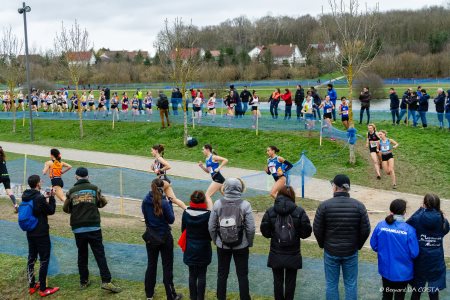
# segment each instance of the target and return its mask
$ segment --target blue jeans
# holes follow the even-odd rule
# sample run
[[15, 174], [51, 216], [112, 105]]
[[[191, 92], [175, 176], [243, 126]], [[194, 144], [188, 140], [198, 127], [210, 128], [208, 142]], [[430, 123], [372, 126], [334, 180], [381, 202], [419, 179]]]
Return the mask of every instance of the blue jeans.
[[416, 122], [415, 122], [417, 126], [417, 124], [420, 117], [422, 125], [424, 128], [427, 127], [426, 111], [419, 111], [417, 116], [416, 118]]
[[[334, 122], [336, 119], [336, 109], [332, 109], [332, 116]], [[334, 104], [335, 106], [335, 103]]]
[[239, 103], [235, 105], [235, 118], [242, 118], [243, 113], [242, 109], [242, 105], [243, 104]]
[[320, 120], [321, 120], [321, 114], [320, 110], [317, 105], [314, 105], [313, 112], [314, 118]]
[[408, 121], [411, 120], [413, 121], [413, 126], [417, 126], [417, 122], [416, 115], [417, 111], [415, 110], [413, 110], [409, 109], [408, 112]]
[[301, 116], [301, 114], [302, 106], [300, 105], [296, 105], [296, 110], [297, 118], [298, 120]]
[[449, 112], [445, 114], [445, 116], [447, 120], [448, 124], [448, 128], [450, 129], [450, 112]]
[[[440, 129], [441, 128], [443, 128], [444, 124], [444, 113], [437, 113], [437, 115]], [[448, 121], [449, 119], [447, 118], [447, 114], [446, 117]]]
[[271, 101], [270, 104], [270, 112], [272, 116], [273, 119], [278, 118], [278, 107], [279, 101]]
[[178, 100], [176, 99], [171, 99], [172, 108], [173, 112], [174, 115], [178, 115]]
[[400, 111], [400, 115], [399, 120], [401, 121], [406, 114], [407, 110], [405, 109], [401, 109]]
[[106, 99], [106, 101], [105, 105], [108, 112], [109, 112], [110, 108], [110, 99]]
[[398, 108], [396, 109], [391, 109], [392, 120], [392, 124], [399, 124], [401, 118], [399, 116], [399, 110]]
[[284, 119], [287, 120], [285, 119], [289, 119], [291, 118], [291, 114], [292, 104], [290, 105], [286, 105], [285, 108], [285, 115]]
[[363, 119], [364, 111], [365, 110], [366, 110], [367, 118], [367, 124], [371, 123], [370, 122], [370, 107], [368, 106], [361, 106], [360, 115], [360, 121], [359, 123], [361, 124]]
[[358, 292], [357, 286], [358, 274], [358, 250], [352, 255], [345, 257], [339, 257], [330, 255], [324, 250], [324, 264], [326, 284], [326, 300], [339, 300], [339, 288], [338, 290], [340, 275], [341, 266], [343, 275], [345, 291], [345, 300], [356, 300]]
[[248, 109], [248, 102], [242, 102], [243, 104], [243, 109], [242, 114], [245, 115], [245, 114]]

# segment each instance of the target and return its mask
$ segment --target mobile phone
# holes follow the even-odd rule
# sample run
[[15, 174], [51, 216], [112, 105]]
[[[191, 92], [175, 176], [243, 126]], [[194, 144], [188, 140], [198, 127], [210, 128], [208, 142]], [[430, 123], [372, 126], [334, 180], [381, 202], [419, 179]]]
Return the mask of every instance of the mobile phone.
[[52, 189], [50, 188], [46, 188], [45, 191], [46, 194], [50, 194], [52, 191]]

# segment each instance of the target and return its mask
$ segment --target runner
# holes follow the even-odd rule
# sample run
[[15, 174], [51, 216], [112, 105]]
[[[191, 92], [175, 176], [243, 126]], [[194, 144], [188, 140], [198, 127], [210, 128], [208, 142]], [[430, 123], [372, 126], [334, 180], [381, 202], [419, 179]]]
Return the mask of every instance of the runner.
[[335, 108], [333, 103], [331, 102], [330, 97], [331, 96], [327, 95], [324, 101], [320, 104], [319, 109], [323, 108], [324, 112], [323, 118], [326, 124], [322, 127], [322, 131], [324, 127], [328, 128], [328, 130], [330, 137], [331, 142], [337, 140], [333, 137], [332, 128], [332, 113]]
[[171, 167], [167, 161], [163, 158], [164, 150], [164, 146], [160, 144], [153, 146], [151, 151], [152, 155], [155, 159], [150, 169], [155, 173], [157, 177], [163, 180], [164, 184], [164, 191], [170, 201], [174, 203], [184, 210], [188, 207], [181, 201], [182, 200], [177, 199], [175, 195], [171, 186], [171, 182], [168, 178], [166, 173]]
[[[103, 118], [106, 118], [106, 105], [105, 107], [106, 100], [105, 96], [104, 91], [101, 91], [100, 94], [98, 102], [98, 106], [97, 108], [96, 115], [97, 115], [101, 112], [103, 112]], [[97, 116], [96, 117], [97, 119]]]
[[53, 101], [52, 92], [47, 92], [45, 99], [45, 104], [44, 111], [47, 112], [48, 112], [49, 109], [53, 114]]
[[119, 103], [119, 98], [117, 92], [114, 92], [111, 101], [111, 109], [113, 114], [113, 118], [116, 117], [117, 117], [117, 120], [120, 121], [119, 112], [119, 107], [118, 109]]
[[139, 103], [138, 94], [136, 93], [133, 98], [131, 102], [132, 110], [132, 115], [134, 119], [138, 114], [139, 116]]
[[201, 123], [202, 113], [202, 111], [201, 106], [203, 101], [202, 100], [201, 95], [200, 97], [200, 92], [197, 92], [197, 97], [193, 100], [193, 104], [194, 118], [197, 118], [199, 124]]
[[267, 166], [265, 170], [267, 174], [272, 176], [275, 181], [274, 185], [270, 193], [271, 197], [275, 199], [279, 190], [285, 185], [287, 181], [286, 176], [286, 172], [290, 170], [293, 166], [292, 164], [283, 158], [277, 155], [280, 150], [275, 146], [269, 146], [266, 151], [268, 157], [267, 162]]
[[18, 206], [16, 202], [16, 199], [11, 189], [10, 179], [6, 164], [6, 156], [1, 146], [0, 147], [0, 183], [2, 183], [5, 189], [7, 195], [8, 195], [12, 202], [14, 208], [14, 212], [17, 213], [18, 211]]
[[35, 94], [37, 94], [37, 90], [33, 88], [32, 91], [32, 93], [30, 99], [32, 107], [32, 111], [36, 112], [36, 116], [39, 116], [38, 112], [39, 106], [38, 108], [39, 102], [39, 97]]
[[346, 97], [341, 97], [341, 103], [339, 109], [339, 113], [341, 116], [342, 123], [347, 130], [349, 127], [349, 108], [348, 103]]
[[40, 103], [40, 107], [38, 107], [38, 109], [40, 108], [45, 109], [45, 102], [46, 94], [45, 90], [42, 90], [39, 95]]
[[129, 100], [126, 92], [123, 92], [122, 97], [122, 102], [121, 100], [122, 108], [122, 112], [124, 116], [125, 121], [126, 120], [128, 115], [128, 108]]
[[220, 171], [229, 161], [225, 158], [218, 156], [216, 152], [212, 148], [211, 144], [205, 144], [202, 150], [206, 158], [205, 165], [200, 161], [199, 164], [200, 168], [211, 175], [213, 181], [208, 188], [206, 192], [207, 197], [212, 197], [216, 192], [220, 190], [225, 180], [223, 176]]
[[81, 101], [81, 108], [83, 113], [85, 113], [87, 110], [87, 98], [86, 93], [87, 92], [83, 91], [80, 101]]
[[215, 94], [214, 92], [210, 94], [210, 97], [207, 103], [207, 114], [212, 116], [212, 120], [213, 124], [215, 122], [216, 112], [215, 104], [216, 102], [216, 92]]
[[72, 112], [74, 111], [74, 107], [76, 112], [78, 109], [78, 97], [75, 91], [74, 90], [73, 94], [70, 99], [70, 110], [68, 111]]
[[375, 124], [369, 124], [368, 126], [368, 130], [366, 143], [366, 147], [369, 148], [371, 158], [374, 164], [375, 170], [377, 175], [377, 179], [380, 180], [381, 178], [380, 170], [381, 164], [381, 154], [379, 151], [379, 141], [380, 139], [376, 131], [376, 127]]
[[88, 106], [89, 106], [87, 110], [90, 111], [95, 112], [96, 108], [95, 110], [95, 98], [92, 90], [90, 90], [88, 96], [87, 101], [88, 99]]
[[59, 149], [51, 149], [50, 154], [51, 159], [45, 163], [43, 171], [42, 170], [43, 175], [48, 174], [51, 180], [52, 187], [55, 192], [55, 194], [63, 203], [66, 199], [65, 193], [62, 189], [64, 185], [63, 181], [61, 176], [72, 168], [72, 166], [66, 163], [61, 161], [61, 155]]
[[56, 97], [56, 109], [59, 114], [60, 112], [61, 118], [63, 115], [63, 99], [60, 91], [58, 91]]
[[19, 110], [19, 109], [23, 111], [25, 110], [24, 103], [24, 96], [22, 91], [19, 91], [18, 97], [18, 101], [17, 110]]
[[396, 141], [387, 138], [387, 133], [384, 129], [379, 132], [380, 141], [378, 146], [382, 156], [382, 164], [383, 168], [387, 175], [390, 175], [392, 179], [393, 189], [397, 188], [395, 172], [394, 167], [394, 158], [392, 150], [397, 148], [400, 145]]
[[148, 91], [144, 100], [146, 110], [147, 118], [148, 123], [152, 114], [152, 102], [153, 104], [152, 92], [150, 91]]
[[260, 117], [260, 111], [258, 110], [259, 104], [259, 98], [256, 91], [254, 90], [253, 89], [252, 96], [252, 97], [249, 104], [251, 105], [251, 109], [253, 118], [253, 123], [252, 128], [255, 128], [257, 119], [258, 118]]
[[305, 126], [307, 130], [308, 128], [308, 135], [310, 138], [312, 134], [312, 130], [313, 130], [315, 126], [314, 113], [313, 115], [314, 109], [314, 107], [313, 98], [310, 92], [308, 90], [303, 107], [301, 111], [305, 118]]

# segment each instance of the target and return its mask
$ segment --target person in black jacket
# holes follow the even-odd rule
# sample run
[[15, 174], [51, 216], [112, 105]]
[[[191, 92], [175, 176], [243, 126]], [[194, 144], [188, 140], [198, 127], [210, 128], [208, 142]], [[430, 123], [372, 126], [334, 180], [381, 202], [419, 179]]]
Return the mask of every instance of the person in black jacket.
[[429, 105], [428, 100], [429, 102], [430, 97], [427, 93], [425, 89], [421, 89], [421, 95], [419, 99], [418, 106], [418, 114], [416, 118], [416, 125], [419, 118], [420, 118], [422, 123], [422, 127], [425, 128], [427, 127], [427, 123], [426, 114], [428, 110]]
[[417, 117], [417, 112], [419, 105], [419, 96], [416, 90], [411, 93], [411, 97], [409, 98], [408, 105], [408, 123], [410, 119], [411, 120], [413, 121], [413, 126], [416, 127], [417, 125], [417, 120], [416, 115]]
[[[407, 108], [411, 95], [412, 89], [408, 88], [404, 93], [400, 104], [400, 115], [399, 120], [401, 121], [403, 118], [407, 113]], [[406, 123], [406, 118], [404, 122]]]
[[[311, 235], [312, 229], [309, 218], [303, 208], [295, 204], [295, 193], [292, 187], [288, 186], [284, 186], [278, 193], [274, 206], [270, 207], [265, 213], [261, 223], [260, 230], [264, 237], [271, 239], [270, 250], [268, 260], [268, 267], [272, 268], [274, 279], [274, 296], [275, 300], [293, 300], [295, 295], [296, 281], [298, 269], [302, 269], [302, 260], [300, 244], [300, 239], [308, 238]], [[281, 227], [283, 220], [287, 220], [286, 224], [292, 226], [294, 235], [288, 235], [291, 239], [286, 240], [280, 236]]]
[[371, 95], [368, 87], [364, 87], [362, 92], [360, 94], [359, 99], [361, 103], [360, 116], [360, 120], [359, 124], [363, 124], [362, 123], [364, 112], [364, 110], [366, 110], [367, 118], [367, 124], [371, 123], [370, 122], [370, 107]]
[[444, 116], [445, 108], [446, 96], [444, 90], [441, 88], [440, 87], [437, 91], [437, 96], [434, 100], [435, 105], [438, 119], [440, 129], [442, 129], [444, 125]]
[[358, 252], [363, 246], [370, 234], [370, 224], [366, 208], [362, 203], [355, 199], [351, 198], [349, 194], [350, 186], [350, 179], [345, 175], [338, 174], [333, 180], [332, 184], [334, 197], [321, 203], [317, 209], [314, 221], [313, 231], [320, 248], [324, 248], [324, 256], [326, 287], [326, 299], [329, 300], [339, 299], [339, 292], [338, 287], [341, 267], [342, 267], [346, 299], [357, 299], [358, 257]]
[[240, 95], [241, 101], [242, 99], [243, 106], [242, 115], [246, 115], [245, 114], [248, 108], [248, 103], [251, 98], [252, 98], [252, 94], [247, 90], [247, 86], [244, 86], [244, 88]]
[[295, 95], [295, 97], [294, 101], [296, 106], [297, 120], [300, 120], [301, 116], [302, 118], [302, 114], [301, 112], [303, 107], [303, 103], [305, 96], [304, 90], [301, 85], [297, 85], [297, 89]]
[[[51, 244], [49, 232], [48, 215], [53, 215], [55, 212], [56, 204], [53, 190], [45, 195], [40, 194], [41, 182], [39, 175], [31, 175], [28, 179], [28, 184], [30, 189], [25, 190], [22, 196], [22, 203], [33, 201], [33, 214], [38, 220], [36, 227], [31, 231], [27, 231], [27, 237], [29, 250], [27, 266], [27, 271], [29, 287], [29, 294], [31, 295], [39, 290], [39, 295], [43, 297], [56, 293], [59, 289], [59, 287], [47, 287], [47, 274], [49, 265], [51, 249]], [[39, 279], [39, 283], [35, 283], [34, 266], [38, 256], [40, 260]]]
[[448, 90], [447, 91], [447, 98], [445, 106], [445, 116], [447, 120], [448, 124], [448, 128], [450, 132], [450, 89]]
[[399, 115], [399, 104], [400, 106], [399, 98], [394, 88], [390, 88], [389, 94], [390, 98], [390, 109], [392, 116], [392, 125], [399, 124], [400, 120]]
[[317, 90], [313, 87], [310, 88], [311, 94], [311, 95], [313, 98], [313, 110], [314, 118], [320, 120], [321, 120], [321, 115], [319, 107], [322, 102], [320, 95], [319, 95]]
[[201, 300], [205, 299], [207, 266], [211, 263], [212, 256], [211, 237], [209, 233], [208, 226], [209, 219], [212, 207], [212, 202], [210, 198], [208, 200], [202, 191], [194, 191], [190, 198], [190, 206], [183, 212], [181, 229], [186, 238], [185, 248], [184, 252], [183, 261], [189, 268], [189, 281], [190, 299], [195, 300]]

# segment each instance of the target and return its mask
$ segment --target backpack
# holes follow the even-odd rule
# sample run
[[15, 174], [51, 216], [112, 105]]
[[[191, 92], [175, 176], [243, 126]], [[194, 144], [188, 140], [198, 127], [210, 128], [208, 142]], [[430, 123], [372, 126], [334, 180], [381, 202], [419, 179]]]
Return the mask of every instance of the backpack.
[[198, 143], [197, 139], [192, 137], [188, 137], [187, 142], [187, 147], [191, 148], [197, 146], [198, 144]]
[[219, 215], [218, 221], [218, 225], [219, 229], [218, 234], [223, 244], [231, 248], [239, 245], [242, 243], [243, 233], [243, 218], [240, 207], [242, 200], [237, 201], [233, 202], [224, 202], [221, 198], [222, 206]]
[[167, 96], [163, 94], [160, 94], [160, 97], [158, 103], [158, 108], [163, 109], [168, 109], [169, 107], [169, 102]]
[[34, 216], [33, 211], [34, 203], [33, 199], [29, 201], [22, 201], [19, 206], [18, 211], [18, 221], [20, 228], [24, 231], [28, 231], [26, 232], [32, 231], [36, 228], [38, 223], [38, 219]]
[[273, 238], [282, 247], [290, 246], [296, 243], [297, 238], [297, 234], [292, 215], [288, 215], [284, 216], [277, 215], [274, 228], [274, 233]]

